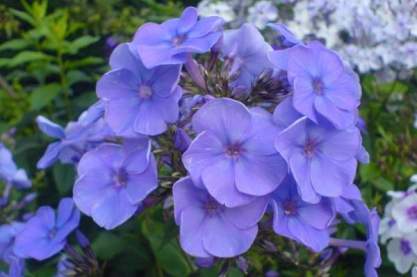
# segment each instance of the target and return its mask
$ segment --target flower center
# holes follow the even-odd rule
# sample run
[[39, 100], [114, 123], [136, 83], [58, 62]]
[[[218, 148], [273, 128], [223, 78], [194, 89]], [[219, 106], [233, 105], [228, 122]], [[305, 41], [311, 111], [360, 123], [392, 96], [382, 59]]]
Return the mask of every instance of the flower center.
[[181, 35], [179, 35], [175, 36], [172, 40], [172, 44], [176, 47], [180, 46], [186, 39], [187, 38], [185, 34]]
[[409, 207], [406, 212], [409, 218], [413, 220], [417, 220], [417, 205], [415, 205], [410, 207]]
[[410, 254], [412, 249], [411, 250], [410, 242], [407, 240], [402, 239], [400, 242], [400, 248], [403, 254], [406, 255]]
[[284, 214], [288, 216], [291, 216], [296, 214], [297, 212], [297, 206], [295, 202], [290, 200], [288, 200], [283, 203]]
[[233, 144], [228, 145], [225, 151], [227, 156], [235, 159], [239, 158], [244, 151], [241, 144], [237, 143]]
[[305, 143], [304, 148], [304, 153], [306, 157], [311, 158], [314, 154], [316, 149], [317, 143], [313, 140], [309, 138]]
[[313, 87], [314, 93], [318, 95], [323, 95], [324, 89], [324, 85], [321, 79], [314, 79], [312, 83]]
[[140, 98], [145, 99], [147, 99], [151, 97], [153, 93], [151, 87], [146, 85], [141, 85], [139, 88], [139, 93], [138, 93]]
[[120, 168], [116, 173], [114, 177], [115, 184], [114, 184], [116, 188], [120, 188], [126, 186], [129, 178], [128, 174], [124, 168]]
[[56, 235], [57, 234], [57, 230], [55, 227], [51, 229], [48, 234], [49, 239], [53, 239]]
[[205, 202], [203, 207], [207, 215], [212, 216], [213, 216], [219, 213], [222, 209], [222, 205], [220, 204], [215, 200], [211, 198], [210, 198]]

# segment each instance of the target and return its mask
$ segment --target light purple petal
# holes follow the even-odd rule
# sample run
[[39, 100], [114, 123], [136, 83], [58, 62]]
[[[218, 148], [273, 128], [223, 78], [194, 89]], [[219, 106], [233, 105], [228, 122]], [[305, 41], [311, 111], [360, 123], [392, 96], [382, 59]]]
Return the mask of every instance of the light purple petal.
[[198, 133], [207, 130], [212, 132], [225, 143], [230, 142], [235, 142], [244, 138], [251, 127], [251, 116], [249, 111], [241, 102], [227, 98], [222, 98], [218, 99], [212, 100], [198, 110], [193, 117], [192, 122], [194, 130]]
[[238, 229], [231, 223], [220, 217], [211, 217], [206, 219], [203, 241], [204, 249], [213, 256], [220, 257], [233, 257], [241, 254], [249, 250], [256, 237], [258, 229], [257, 225], [247, 229], [243, 230]]
[[305, 224], [294, 218], [291, 218], [288, 222], [288, 228], [292, 235], [298, 240], [302, 243], [316, 252], [319, 252], [329, 245], [329, 235], [327, 230], [318, 230]]
[[209, 166], [202, 171], [202, 180], [209, 193], [220, 203], [228, 207], [235, 207], [249, 203], [253, 200], [253, 196], [249, 196], [238, 191], [235, 184], [235, 177], [233, 165], [233, 161], [226, 158], [220, 159], [213, 164]]
[[40, 130], [47, 135], [54, 138], [58, 138], [61, 139], [65, 137], [64, 131], [62, 127], [59, 125], [42, 116], [38, 116], [36, 119], [36, 122]]
[[289, 162], [290, 168], [295, 180], [297, 184], [297, 188], [299, 192], [302, 199], [307, 202], [312, 203], [316, 203], [320, 200], [320, 196], [317, 193], [313, 187], [312, 182], [310, 175], [310, 161], [304, 156], [300, 152], [292, 156]]
[[349, 111], [343, 110], [338, 108], [328, 99], [324, 97], [316, 97], [314, 101], [314, 106], [318, 113], [331, 122], [335, 127], [339, 129], [343, 129], [351, 127], [355, 124], [356, 117], [356, 113]]
[[188, 207], [181, 211], [180, 216], [181, 216], [180, 235], [180, 242], [182, 249], [190, 255], [197, 257], [210, 257], [211, 255], [204, 249], [203, 244], [203, 238], [207, 235], [206, 230], [206, 216], [203, 210], [196, 208], [192, 207]]
[[235, 208], [231, 208], [225, 209], [224, 214], [225, 218], [228, 222], [232, 222], [235, 226], [241, 229], [246, 229], [254, 226], [260, 221], [263, 216], [265, 212], [270, 198], [268, 197], [259, 197], [247, 205], [241, 206]]

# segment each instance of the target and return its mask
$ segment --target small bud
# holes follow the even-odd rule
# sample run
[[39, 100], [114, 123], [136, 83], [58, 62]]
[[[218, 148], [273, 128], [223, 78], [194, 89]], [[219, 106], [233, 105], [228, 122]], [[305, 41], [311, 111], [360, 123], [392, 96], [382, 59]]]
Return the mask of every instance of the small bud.
[[248, 272], [249, 265], [247, 261], [244, 257], [240, 256], [236, 259], [236, 264], [239, 269], [245, 274], [249, 273]]

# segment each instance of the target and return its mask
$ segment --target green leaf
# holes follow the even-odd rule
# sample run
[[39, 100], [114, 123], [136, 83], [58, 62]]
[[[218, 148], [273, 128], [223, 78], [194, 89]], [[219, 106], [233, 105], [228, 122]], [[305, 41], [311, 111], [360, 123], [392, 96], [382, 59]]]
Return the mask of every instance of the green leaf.
[[30, 96], [31, 109], [34, 110], [39, 110], [47, 105], [57, 96], [58, 96], [61, 91], [61, 87], [60, 85], [56, 83], [51, 83], [53, 84], [50, 84], [38, 87], [34, 90], [32, 92]]
[[87, 36], [83, 36], [74, 40], [75, 41], [68, 42], [68, 47], [69, 53], [76, 54], [79, 50], [88, 46], [98, 41], [99, 39], [99, 37], [88, 36], [87, 34]]
[[20, 50], [30, 45], [31, 44], [30, 41], [23, 39], [12, 39], [14, 40], [10, 40], [0, 45], [0, 51], [9, 50]]
[[151, 246], [153, 252], [157, 260], [159, 266], [167, 273], [171, 275], [180, 277], [187, 276], [191, 273], [191, 269], [187, 262], [185, 255], [180, 248], [175, 238], [171, 238], [170, 240], [166, 240], [166, 229], [171, 229], [171, 227], [167, 224], [162, 223], [162, 221], [155, 221], [148, 219], [143, 221], [142, 226], [142, 231], [145, 236], [148, 240]]
[[104, 63], [104, 59], [99, 57], [88, 57], [74, 61], [68, 62], [68, 68], [73, 69], [80, 68], [78, 67], [86, 66], [102, 64]]
[[73, 185], [75, 180], [75, 172], [73, 166], [57, 163], [53, 168], [53, 173], [55, 184], [57, 189], [61, 195], [66, 195], [67, 193], [71, 191]]
[[32, 25], [35, 25], [35, 23], [31, 15], [27, 13], [14, 9], [10, 9], [11, 13], [22, 20], [27, 22], [28, 23]]
[[107, 232], [102, 231], [97, 239], [92, 243], [92, 247], [94, 251], [98, 258], [105, 260], [111, 259], [123, 251], [126, 246], [127, 248], [127, 246], [123, 240], [114, 234], [113, 233]]
[[394, 189], [394, 185], [389, 181], [386, 179], [382, 177], [381, 177], [379, 178], [378, 178], [372, 182], [374, 186], [382, 191], [386, 192], [387, 191], [392, 190]]
[[83, 71], [77, 70], [72, 70], [67, 73], [67, 77], [69, 86], [79, 82], [85, 82], [90, 81], [90, 77], [85, 73]]
[[34, 51], [22, 51], [8, 61], [8, 63], [4, 64], [4, 66], [9, 67], [15, 67], [32, 61], [43, 60], [47, 60], [51, 57], [43, 53]]

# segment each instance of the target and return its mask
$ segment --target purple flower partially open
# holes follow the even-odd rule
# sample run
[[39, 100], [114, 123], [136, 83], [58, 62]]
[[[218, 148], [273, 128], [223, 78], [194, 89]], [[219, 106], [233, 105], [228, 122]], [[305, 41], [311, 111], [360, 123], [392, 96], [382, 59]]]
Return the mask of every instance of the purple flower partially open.
[[344, 130], [339, 130], [331, 127], [319, 126], [305, 117], [299, 119], [282, 132], [276, 139], [275, 146], [277, 150], [287, 162], [297, 184], [298, 190], [302, 199], [307, 202], [316, 203], [320, 200], [320, 196], [332, 197], [336, 197], [342, 194], [344, 187], [351, 185], [355, 176], [357, 164], [356, 156], [361, 142], [359, 130], [355, 127]]
[[149, 23], [142, 25], [136, 33], [133, 41], [144, 65], [148, 68], [152, 68], [159, 65], [163, 65], [182, 64], [186, 62], [188, 54], [195, 53], [204, 53], [209, 51], [221, 37], [223, 21], [220, 17], [212, 16], [208, 17], [204, 17], [198, 20], [198, 13], [196, 9], [192, 7], [188, 7], [183, 12], [180, 18], [171, 19], [166, 21], [161, 24]]
[[272, 66], [268, 59], [268, 52], [272, 50], [271, 46], [265, 41], [261, 33], [252, 25], [248, 24], [244, 24], [238, 29], [225, 31], [223, 39], [223, 43], [221, 48], [221, 52], [224, 58], [230, 59], [232, 63], [229, 75], [234, 76], [231, 85], [231, 89], [239, 89], [249, 93], [255, 81], [261, 73], [272, 67]]
[[13, 245], [17, 234], [23, 229], [24, 225], [24, 223], [18, 222], [11, 222], [13, 223], [2, 225], [0, 227], [0, 260], [6, 261], [8, 262], [14, 254], [13, 253]]
[[48, 136], [59, 140], [50, 144], [47, 148], [44, 154], [38, 162], [36, 166], [40, 169], [44, 169], [52, 165], [59, 159], [62, 163], [71, 164], [77, 163], [84, 153], [94, 148], [106, 139], [114, 137], [114, 133], [113, 132], [103, 118], [104, 110], [104, 106], [102, 102], [97, 102], [87, 110], [81, 114], [76, 122], [69, 122], [65, 128], [65, 129], [59, 125], [42, 116], [38, 116], [36, 119], [36, 123], [41, 131]]
[[196, 257], [205, 258], [214, 256], [224, 258], [237, 256], [247, 251], [255, 240], [258, 230], [257, 223], [262, 217], [266, 209], [269, 197], [258, 197], [252, 202], [242, 206], [234, 208], [229, 208], [221, 204], [209, 195], [206, 189], [198, 187], [192, 182], [191, 178], [187, 177], [178, 181], [174, 184], [173, 191], [175, 215], [175, 221], [180, 227], [180, 242], [181, 246], [188, 254]]
[[131, 137], [136, 134], [153, 135], [157, 135], [163, 133], [167, 128], [167, 123], [173, 123], [178, 119], [179, 113], [178, 103], [182, 93], [181, 87], [177, 86], [180, 72], [180, 66], [172, 65], [159, 66], [152, 69], [146, 69], [138, 55], [134, 50], [135, 44], [131, 43], [125, 43], [120, 45], [115, 49], [110, 58], [110, 65], [112, 70], [105, 74], [97, 83], [97, 95], [105, 104], [105, 120], [117, 135]]
[[277, 154], [273, 146], [278, 130], [273, 124], [271, 114], [260, 108], [249, 110], [240, 102], [226, 98], [212, 100], [205, 104], [194, 116], [192, 122], [194, 131], [199, 134], [193, 141], [183, 156], [183, 163], [195, 183], [200, 186], [204, 186], [217, 201], [228, 207], [234, 207], [249, 203], [257, 197], [266, 195], [275, 190], [287, 174], [287, 167], [281, 156]]
[[51, 207], [47, 206], [40, 207], [35, 214], [24, 226], [22, 231], [16, 237], [13, 250], [16, 255], [21, 258], [33, 258], [37, 260], [44, 260], [56, 254], [64, 248], [67, 236], [78, 226], [80, 218], [80, 213], [70, 198], [64, 198], [60, 201], [57, 213]]
[[334, 217], [334, 213], [330, 201], [323, 199], [317, 204], [307, 203], [300, 198], [297, 192], [296, 185], [292, 177], [289, 175], [273, 194], [271, 202], [274, 214], [273, 221], [273, 229], [278, 234], [293, 239], [318, 252], [325, 248], [329, 243], [329, 233], [328, 228], [330, 223]]
[[17, 188], [27, 188], [31, 186], [31, 182], [28, 178], [24, 169], [18, 169], [14, 161], [13, 160], [11, 152], [0, 142], [0, 180], [4, 181], [4, 182]]
[[77, 170], [78, 176], [73, 191], [74, 197], [74, 201], [79, 209], [87, 215], [91, 216], [97, 224], [107, 229], [113, 229], [128, 220], [137, 210], [147, 195], [157, 188], [157, 172], [155, 160], [151, 152], [151, 148], [150, 141], [146, 138], [131, 140], [125, 140], [123, 145], [107, 143], [102, 144], [97, 148], [86, 153], [79, 162]]
[[333, 124], [336, 128], [341, 129], [349, 127], [355, 124], [357, 120], [357, 109], [360, 103], [361, 91], [358, 77], [349, 69], [345, 66], [337, 54], [321, 45], [318, 41], [305, 45], [296, 45], [284, 51], [280, 50], [274, 52], [270, 54], [270, 59], [277, 69], [283, 70], [287, 71], [289, 81], [293, 86], [293, 103], [296, 110], [316, 123], [323, 121], [323, 119]]

